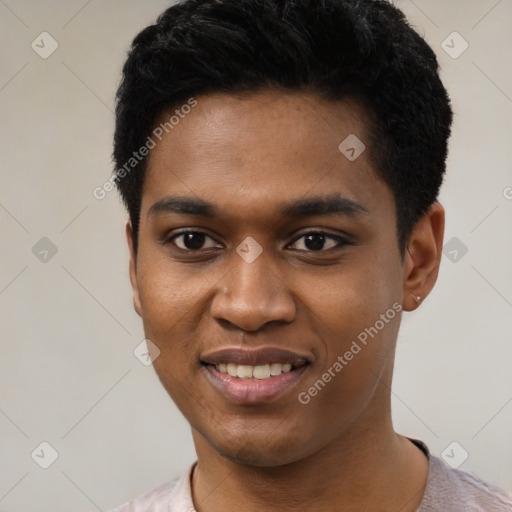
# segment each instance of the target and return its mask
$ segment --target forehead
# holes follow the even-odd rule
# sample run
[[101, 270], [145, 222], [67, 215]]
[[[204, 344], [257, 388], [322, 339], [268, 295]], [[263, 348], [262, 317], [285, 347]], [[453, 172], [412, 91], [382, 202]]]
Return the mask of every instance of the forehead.
[[356, 104], [348, 101], [330, 102], [309, 94], [272, 91], [238, 96], [219, 94], [198, 96], [194, 108], [181, 110], [178, 105], [173, 112], [164, 112], [156, 123], [161, 126], [175, 113], [172, 129], [169, 124], [161, 139], [150, 152], [146, 173], [142, 205], [143, 212], [166, 195], [197, 196], [214, 203], [220, 201], [228, 209], [259, 207], [271, 209], [273, 203], [283, 203], [301, 197], [338, 193], [349, 199], [359, 202], [367, 202], [380, 193], [384, 184], [378, 177], [370, 157], [367, 120], [364, 110]]

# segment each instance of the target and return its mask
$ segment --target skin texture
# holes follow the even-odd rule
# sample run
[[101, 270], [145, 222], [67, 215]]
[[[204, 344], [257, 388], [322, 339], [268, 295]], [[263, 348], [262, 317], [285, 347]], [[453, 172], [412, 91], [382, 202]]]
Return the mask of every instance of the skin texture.
[[[349, 161], [337, 148], [350, 133], [366, 141], [366, 117], [360, 107], [347, 101], [332, 103], [307, 94], [266, 91], [238, 96], [218, 94], [197, 97], [198, 105], [151, 151], [142, 197], [138, 254], [133, 253], [131, 224], [126, 229], [131, 254], [130, 269], [135, 309], [143, 319], [145, 334], [162, 352], [153, 365], [163, 385], [191, 425], [198, 458], [192, 480], [193, 500], [199, 512], [243, 510], [414, 511], [422, 499], [429, 463], [420, 450], [393, 430], [390, 409], [390, 390], [400, 315], [396, 315], [306, 406], [297, 399], [299, 392], [308, 390], [366, 328], [372, 326], [394, 304], [401, 304], [406, 311], [414, 310], [429, 293], [436, 281], [441, 254], [445, 211], [437, 202], [417, 223], [404, 255], [400, 254], [397, 239], [395, 205], [391, 189], [376, 175], [369, 146], [355, 161]], [[234, 405], [209, 382], [200, 355], [221, 347], [257, 346], [276, 346], [306, 354], [312, 361], [294, 387], [266, 404]], [[351, 200], [365, 208], [358, 214], [312, 215], [296, 218], [281, 216], [280, 208], [291, 201], [335, 194]], [[199, 198], [211, 203], [219, 210], [214, 218], [168, 212], [149, 213], [150, 207], [167, 196]], [[194, 252], [183, 250], [183, 238], [168, 240], [183, 227], [207, 233], [203, 249]], [[303, 235], [316, 231], [344, 237], [351, 243], [339, 245], [337, 240], [327, 238], [324, 250], [309, 250]], [[235, 250], [248, 235], [254, 238], [264, 251], [253, 263], [246, 263]]]

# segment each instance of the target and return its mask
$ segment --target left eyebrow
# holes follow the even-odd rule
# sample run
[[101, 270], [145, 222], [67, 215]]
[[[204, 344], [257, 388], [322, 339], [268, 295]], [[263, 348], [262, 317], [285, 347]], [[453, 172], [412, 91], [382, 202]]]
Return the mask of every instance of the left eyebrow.
[[362, 214], [369, 214], [368, 210], [362, 205], [349, 199], [335, 194], [326, 196], [310, 197], [302, 200], [294, 201], [282, 207], [281, 214], [286, 217], [300, 217], [320, 215], [336, 215], [340, 214], [348, 216], [354, 216]]

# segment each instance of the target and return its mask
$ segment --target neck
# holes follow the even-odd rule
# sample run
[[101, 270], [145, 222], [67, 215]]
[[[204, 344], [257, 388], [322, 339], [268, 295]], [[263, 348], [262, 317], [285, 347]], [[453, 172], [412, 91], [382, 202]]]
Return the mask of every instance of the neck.
[[221, 456], [198, 431], [193, 431], [198, 460], [192, 479], [192, 494], [196, 509], [200, 512], [230, 512], [239, 511], [241, 507], [247, 512], [272, 511], [320, 510], [328, 512], [342, 509], [347, 512], [361, 510], [369, 512], [386, 510], [415, 511], [422, 498], [428, 473], [428, 462], [424, 454], [408, 440], [394, 432], [389, 413], [379, 421], [374, 418], [362, 418], [314, 454], [295, 462], [279, 466], [265, 467], [242, 464]]

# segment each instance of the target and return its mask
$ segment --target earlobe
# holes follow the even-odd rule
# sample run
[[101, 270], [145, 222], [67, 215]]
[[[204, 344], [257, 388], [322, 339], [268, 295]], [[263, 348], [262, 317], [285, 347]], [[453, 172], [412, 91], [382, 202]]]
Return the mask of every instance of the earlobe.
[[136, 256], [134, 246], [134, 235], [130, 219], [127, 222], [125, 231], [130, 255], [129, 264], [129, 272], [130, 280], [132, 288], [133, 296], [134, 308], [138, 315], [142, 317], [142, 310], [141, 306], [139, 293], [138, 288]]
[[429, 209], [417, 222], [409, 239], [404, 260], [404, 282], [402, 302], [403, 309], [407, 311], [414, 311], [428, 295], [434, 286], [437, 280], [442, 252], [445, 213], [442, 205], [436, 202]]

